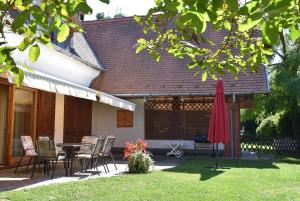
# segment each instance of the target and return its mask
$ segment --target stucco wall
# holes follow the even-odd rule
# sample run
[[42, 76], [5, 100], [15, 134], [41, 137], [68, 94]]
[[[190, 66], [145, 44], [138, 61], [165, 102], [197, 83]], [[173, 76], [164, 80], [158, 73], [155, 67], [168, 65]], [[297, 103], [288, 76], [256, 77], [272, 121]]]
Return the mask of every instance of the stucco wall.
[[[124, 144], [129, 141], [134, 141], [138, 139], [144, 139], [144, 123], [145, 119], [144, 110], [144, 99], [135, 99], [129, 101], [136, 103], [136, 109], [133, 115], [133, 128], [117, 128], [117, 108], [104, 104], [97, 102], [93, 103], [92, 128], [93, 135], [100, 136], [105, 136], [112, 135], [116, 137], [115, 147], [124, 147]], [[148, 144], [149, 148], [167, 149], [169, 148], [168, 143], [177, 143], [177, 140], [145, 140]], [[184, 143], [183, 149], [193, 149], [194, 145], [194, 141], [183, 141]], [[218, 148], [223, 149], [222, 144]]]
[[54, 140], [59, 143], [62, 142], [63, 142], [63, 137], [64, 119], [64, 95], [58, 94], [56, 94], [55, 111], [55, 123], [54, 128], [55, 126], [54, 135]]
[[124, 144], [129, 141], [134, 141], [137, 139], [144, 139], [144, 101], [145, 100], [141, 99], [130, 100], [130, 101], [136, 103], [136, 109], [133, 115], [133, 128], [117, 128], [117, 110], [119, 109], [102, 103], [97, 102], [93, 102], [92, 125], [92, 134], [98, 136], [105, 136], [112, 135], [116, 137], [115, 147], [124, 147]]

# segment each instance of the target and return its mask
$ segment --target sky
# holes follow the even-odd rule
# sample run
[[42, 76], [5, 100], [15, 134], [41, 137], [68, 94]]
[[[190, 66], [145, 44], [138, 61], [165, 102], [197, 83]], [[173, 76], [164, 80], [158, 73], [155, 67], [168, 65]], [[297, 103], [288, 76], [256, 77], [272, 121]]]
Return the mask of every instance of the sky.
[[93, 10], [93, 14], [91, 15], [85, 15], [85, 20], [92, 20], [96, 19], [96, 14], [100, 12], [104, 12], [105, 16], [109, 16], [113, 17], [115, 14], [120, 12], [124, 14], [127, 16], [140, 15], [144, 15], [147, 13], [148, 9], [154, 6], [154, 0], [110, 0], [110, 4], [106, 4], [102, 3], [98, 0], [87, 0], [87, 1], [89, 5]]

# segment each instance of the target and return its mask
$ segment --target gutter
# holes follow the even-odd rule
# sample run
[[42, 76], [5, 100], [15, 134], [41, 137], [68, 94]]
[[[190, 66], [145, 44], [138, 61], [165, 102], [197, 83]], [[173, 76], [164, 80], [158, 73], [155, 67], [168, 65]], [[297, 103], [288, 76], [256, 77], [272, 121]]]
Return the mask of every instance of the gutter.
[[[213, 96], [215, 95], [215, 91], [214, 93], [195, 93], [189, 92], [191, 93], [140, 93], [118, 94], [111, 94], [118, 97], [123, 97], [127, 98], [134, 97], [150, 97], [167, 96]], [[225, 95], [234, 95], [232, 94], [239, 95], [244, 95], [261, 94], [265, 94], [270, 92], [268, 91], [254, 91], [252, 92], [239, 92], [233, 93], [225, 92]]]

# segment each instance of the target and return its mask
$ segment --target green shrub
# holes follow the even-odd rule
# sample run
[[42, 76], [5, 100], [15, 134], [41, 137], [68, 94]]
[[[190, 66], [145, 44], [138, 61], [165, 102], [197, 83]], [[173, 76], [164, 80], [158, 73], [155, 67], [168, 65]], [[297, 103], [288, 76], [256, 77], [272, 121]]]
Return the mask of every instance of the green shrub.
[[259, 126], [257, 127], [256, 132], [260, 137], [264, 137], [268, 138], [277, 136], [278, 134], [278, 130], [277, 128], [278, 124], [281, 114], [282, 113], [277, 113], [277, 114], [270, 116], [262, 120]]
[[288, 113], [284, 113], [280, 118], [278, 122], [278, 135], [281, 137], [290, 137], [294, 135], [293, 127], [292, 126], [292, 122], [290, 116], [290, 114]]
[[136, 152], [132, 153], [128, 159], [128, 164], [129, 172], [134, 173], [145, 173], [149, 170], [152, 165], [153, 167], [153, 161], [150, 155], [151, 154], [146, 152], [140, 151], [134, 151]]

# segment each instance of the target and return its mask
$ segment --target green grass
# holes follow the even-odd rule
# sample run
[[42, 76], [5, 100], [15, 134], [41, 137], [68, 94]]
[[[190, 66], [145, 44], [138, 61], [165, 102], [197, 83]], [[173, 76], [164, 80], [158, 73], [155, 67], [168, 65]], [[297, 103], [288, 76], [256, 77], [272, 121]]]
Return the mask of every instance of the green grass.
[[292, 158], [282, 158], [275, 161], [265, 160], [248, 161], [238, 160], [226, 160], [220, 162], [230, 169], [222, 169], [215, 171], [204, 167], [215, 164], [213, 160], [206, 158], [193, 158], [192, 156], [175, 168], [162, 171], [156, 171], [151, 173], [138, 175], [130, 174], [117, 177], [101, 178], [83, 181], [39, 187], [33, 189], [5, 192], [0, 194], [0, 200], [67, 200], [85, 200], [89, 201], [96, 200], [128, 200], [132, 201], [139, 200], [167, 200], [174, 201], [181, 200], [185, 201], [192, 200], [206, 200], [229, 201], [240, 200], [250, 201], [265, 200], [276, 200], [285, 201], [300, 200], [300, 159]]

